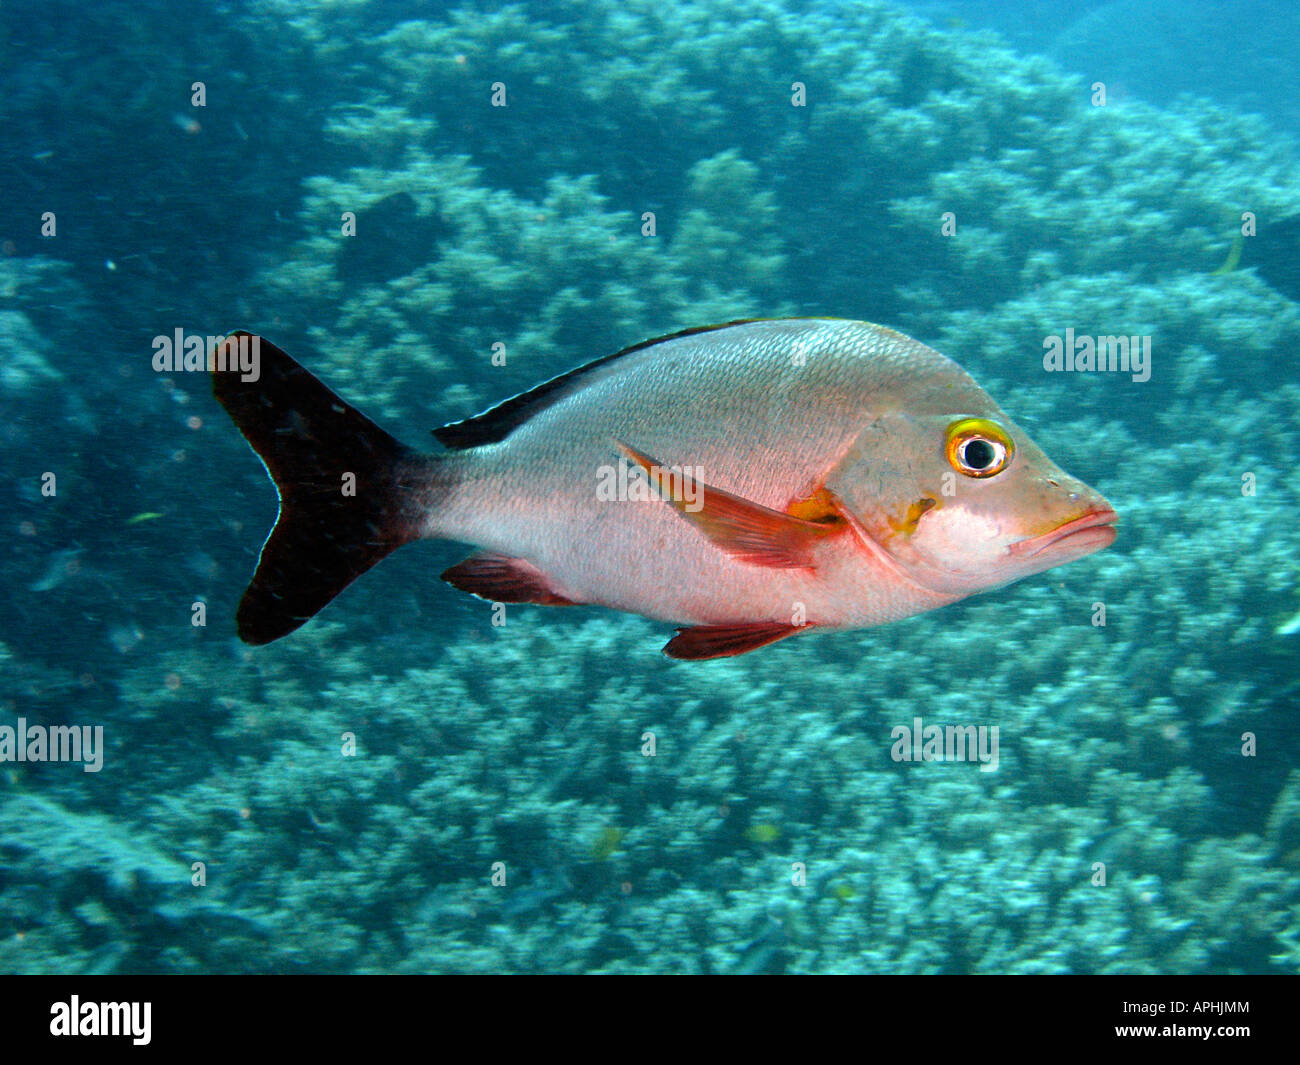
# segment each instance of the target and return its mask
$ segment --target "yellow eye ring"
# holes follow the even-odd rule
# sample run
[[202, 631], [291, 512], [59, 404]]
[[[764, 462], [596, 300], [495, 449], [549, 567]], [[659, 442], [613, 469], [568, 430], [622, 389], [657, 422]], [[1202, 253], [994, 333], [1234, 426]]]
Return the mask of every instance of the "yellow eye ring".
[[1009, 434], [998, 423], [982, 418], [962, 418], [952, 423], [946, 431], [945, 455], [952, 468], [965, 476], [980, 479], [994, 476], [1007, 468], [1014, 453], [1014, 444]]

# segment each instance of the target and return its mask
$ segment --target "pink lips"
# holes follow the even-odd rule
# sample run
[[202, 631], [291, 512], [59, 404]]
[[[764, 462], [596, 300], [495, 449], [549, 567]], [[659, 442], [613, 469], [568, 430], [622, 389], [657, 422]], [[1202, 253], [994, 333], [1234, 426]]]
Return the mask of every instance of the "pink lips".
[[1109, 545], [1116, 537], [1115, 523], [1119, 520], [1116, 512], [1108, 507], [1101, 507], [1090, 511], [1075, 519], [1069, 521], [1042, 535], [1019, 542], [1010, 547], [1010, 554], [1022, 557], [1035, 556], [1050, 548], [1060, 548], [1068, 540], [1068, 550], [1080, 554], [1086, 554]]

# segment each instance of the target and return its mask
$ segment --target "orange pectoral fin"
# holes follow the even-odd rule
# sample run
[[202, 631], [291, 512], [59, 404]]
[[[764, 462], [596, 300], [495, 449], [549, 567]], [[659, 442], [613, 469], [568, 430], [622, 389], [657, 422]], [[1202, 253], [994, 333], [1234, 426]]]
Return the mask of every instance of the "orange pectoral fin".
[[821, 540], [840, 531], [844, 526], [843, 520], [834, 511], [818, 510], [819, 521], [772, 509], [720, 489], [709, 486], [678, 468], [667, 468], [649, 456], [620, 441], [619, 446], [623, 453], [646, 473], [659, 495], [721, 549], [747, 562], [778, 568], [813, 568], [813, 547]]

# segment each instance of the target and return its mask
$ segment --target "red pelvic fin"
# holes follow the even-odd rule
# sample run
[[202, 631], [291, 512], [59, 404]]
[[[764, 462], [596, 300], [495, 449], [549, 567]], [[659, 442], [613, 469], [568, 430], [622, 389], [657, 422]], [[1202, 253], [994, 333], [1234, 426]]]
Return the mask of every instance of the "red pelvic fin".
[[553, 591], [546, 576], [527, 560], [482, 551], [443, 572], [442, 579], [458, 589], [492, 602], [529, 603], [547, 605], [577, 605], [574, 601], [558, 594]]
[[818, 521], [769, 508], [718, 488], [709, 486], [680, 471], [664, 466], [653, 458], [620, 441], [619, 447], [627, 457], [647, 472], [661, 497], [719, 547], [744, 561], [777, 568], [810, 568], [814, 566], [813, 547], [824, 538], [842, 531], [846, 526], [843, 518], [835, 511], [820, 512]]
[[677, 634], [663, 649], [664, 654], [677, 659], [696, 660], [735, 656], [746, 653], [788, 637], [811, 626], [796, 626], [781, 622], [760, 623], [716, 626], [701, 626], [677, 629]]

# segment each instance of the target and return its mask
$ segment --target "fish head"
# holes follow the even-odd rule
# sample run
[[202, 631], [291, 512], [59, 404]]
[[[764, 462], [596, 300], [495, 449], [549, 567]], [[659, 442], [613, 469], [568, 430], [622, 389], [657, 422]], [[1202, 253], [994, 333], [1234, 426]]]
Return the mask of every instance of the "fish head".
[[1109, 545], [1115, 540], [1117, 513], [1100, 493], [1056, 466], [1031, 439], [996, 407], [975, 412], [893, 413], [874, 418], [825, 484], [848, 510], [846, 516], [876, 555], [901, 570], [908, 579], [934, 592], [957, 597], [999, 586], [1087, 555]]

